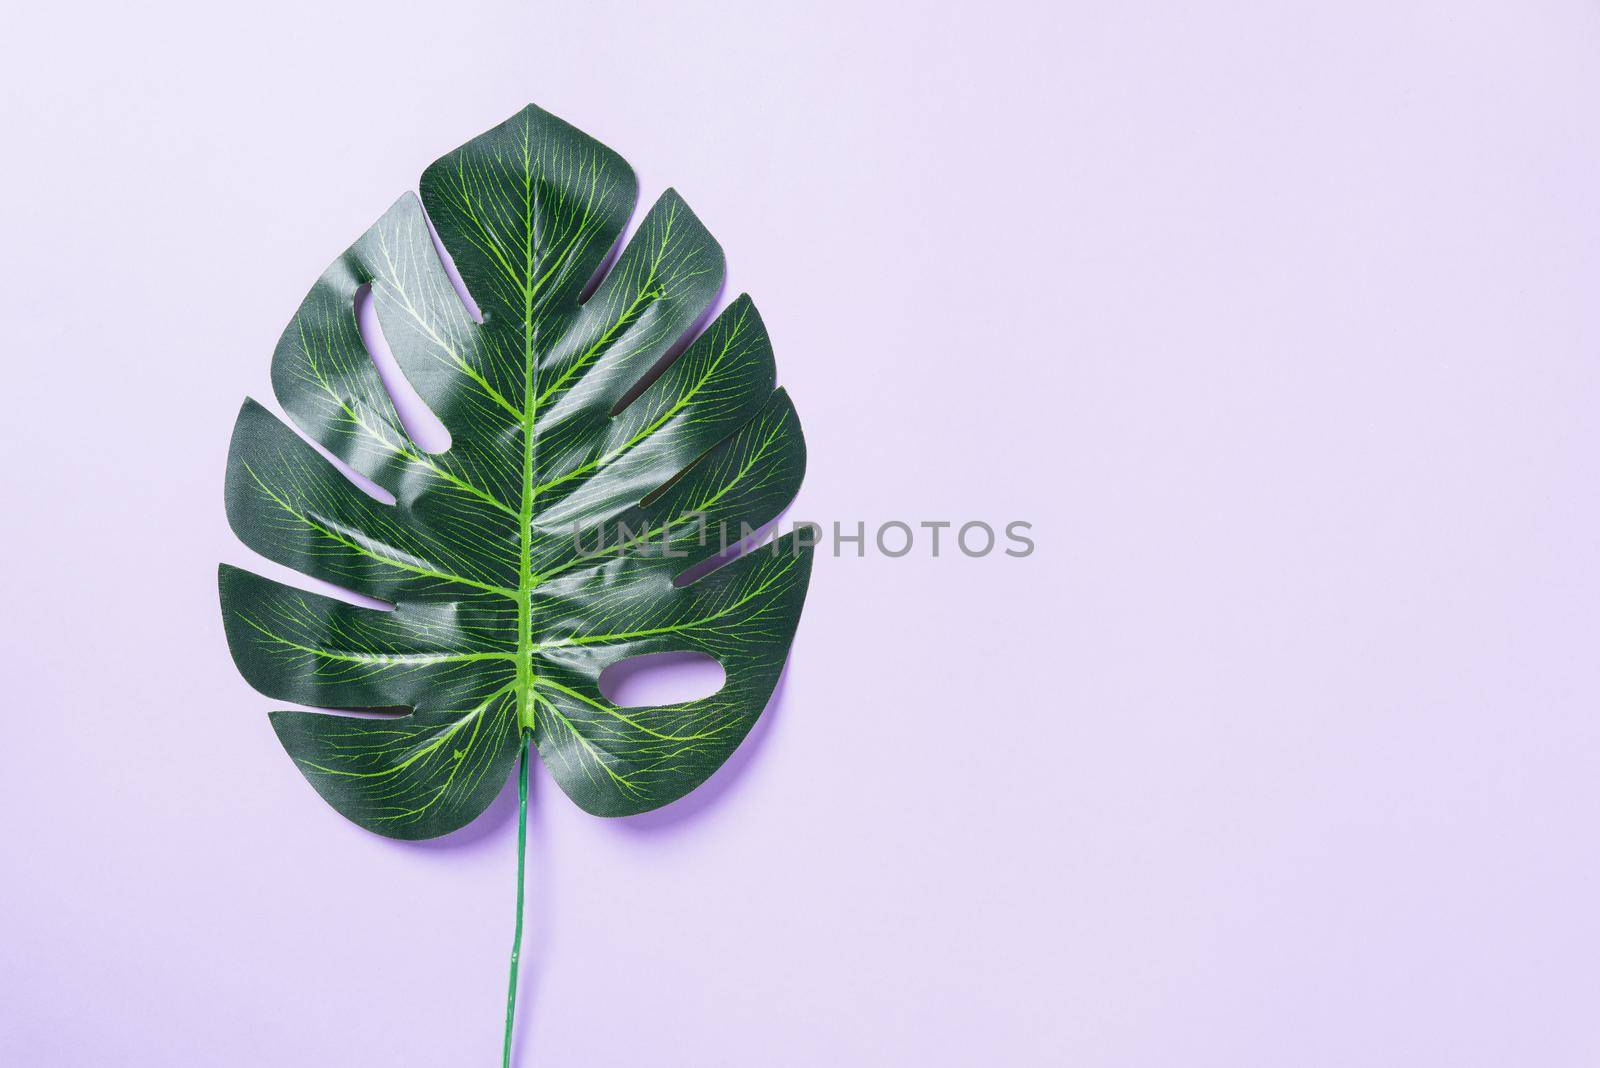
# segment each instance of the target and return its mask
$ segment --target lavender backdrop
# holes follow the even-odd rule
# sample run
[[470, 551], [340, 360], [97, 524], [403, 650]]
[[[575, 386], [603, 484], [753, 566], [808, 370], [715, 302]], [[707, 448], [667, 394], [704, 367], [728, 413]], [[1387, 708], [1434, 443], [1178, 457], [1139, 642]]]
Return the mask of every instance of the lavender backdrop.
[[270, 346], [310, 282], [434, 157], [533, 100], [584, 127], [636, 163], [647, 196], [676, 184], [728, 248], [732, 289], [757, 295], [808, 432], [812, 461], [798, 519], [1032, 519], [1040, 548], [1031, 559], [823, 559], [782, 693], [737, 759], [689, 802], [627, 823], [587, 818], [542, 777], [535, 783], [522, 1063], [545, 1065], [1585, 1066], [1600, 1063], [1600, 506], [1600, 7], [1575, 0], [856, 4], [167, 3], [30, 6], [10, 14], [0, 45], [3, 87], [5, 559], [4, 909], [0, 909], [0, 1060], [13, 1065], [450, 1065], [494, 1063], [510, 926], [514, 828], [506, 798], [466, 833], [420, 848], [374, 838], [337, 818], [292, 769], [224, 648], [213, 591], [215, 561], [254, 562], [226, 530], [219, 489], [229, 426], [243, 394], [267, 398]]

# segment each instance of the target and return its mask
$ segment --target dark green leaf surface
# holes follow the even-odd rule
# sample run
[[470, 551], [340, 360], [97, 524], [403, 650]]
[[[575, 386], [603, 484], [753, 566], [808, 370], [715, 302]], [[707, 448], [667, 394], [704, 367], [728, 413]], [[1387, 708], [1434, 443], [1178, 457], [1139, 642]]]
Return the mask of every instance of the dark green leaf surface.
[[[731, 538], [776, 516], [799, 488], [805, 443], [789, 397], [776, 386], [771, 346], [753, 302], [741, 295], [652, 382], [650, 373], [713, 304], [724, 274], [721, 249], [674, 191], [661, 196], [588, 299], [579, 298], [622, 232], [637, 195], [632, 169], [613, 151], [532, 106], [431, 165], [422, 177], [421, 200], [407, 193], [320, 277], [288, 326], [273, 357], [275, 397], [304, 435], [395, 496], [393, 505], [374, 500], [268, 409], [247, 400], [236, 423], [225, 482], [228, 517], [239, 538], [266, 558], [395, 606], [392, 612], [355, 606], [224, 565], [219, 582], [228, 641], [243, 676], [271, 698], [331, 708], [408, 710], [382, 719], [282, 710], [271, 716], [282, 743], [320, 794], [351, 820], [393, 838], [430, 838], [456, 829], [480, 814], [507, 780], [526, 729], [559, 785], [586, 811], [611, 816], [642, 812], [679, 798], [711, 775], [745, 736], [775, 687], [803, 604], [812, 554], [791, 535], [680, 587], [672, 579], [719, 550], [721, 529]], [[599, 692], [600, 670], [621, 659], [658, 651], [700, 651], [721, 661], [728, 681], [713, 697], [665, 706], [617, 708]], [[399, 367], [451, 434], [449, 450], [430, 454], [410, 438], [363, 343], [354, 306], [364, 286]], [[483, 317], [477, 322], [457, 296], [427, 230], [430, 218]]]

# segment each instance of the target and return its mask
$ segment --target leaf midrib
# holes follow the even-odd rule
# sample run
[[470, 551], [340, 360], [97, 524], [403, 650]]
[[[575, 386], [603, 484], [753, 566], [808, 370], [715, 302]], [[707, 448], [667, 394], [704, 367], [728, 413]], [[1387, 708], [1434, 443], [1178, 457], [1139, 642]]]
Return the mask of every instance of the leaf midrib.
[[536, 440], [534, 429], [537, 414], [536, 367], [534, 358], [536, 329], [533, 315], [534, 233], [532, 178], [528, 125], [525, 118], [523, 130], [524, 223], [523, 228], [523, 317], [524, 399], [522, 415], [523, 454], [522, 493], [519, 505], [519, 573], [517, 601], [518, 634], [515, 688], [519, 729], [532, 733], [535, 726], [532, 660], [532, 523], [536, 486]]

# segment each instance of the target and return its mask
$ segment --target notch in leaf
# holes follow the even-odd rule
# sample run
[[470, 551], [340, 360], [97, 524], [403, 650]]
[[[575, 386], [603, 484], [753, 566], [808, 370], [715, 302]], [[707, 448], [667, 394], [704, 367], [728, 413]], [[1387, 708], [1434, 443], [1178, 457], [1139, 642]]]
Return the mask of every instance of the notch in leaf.
[[[427, 839], [458, 829], [485, 811], [519, 761], [523, 825], [530, 743], [568, 797], [596, 816], [626, 816], [659, 807], [693, 790], [727, 759], [765, 707], [784, 664], [807, 589], [812, 551], [795, 533], [679, 588], [672, 579], [720, 549], [714, 531], [757, 527], [779, 514], [799, 488], [806, 457], [799, 422], [776, 374], [768, 335], [749, 296], [739, 296], [652, 381], [651, 373], [713, 305], [724, 275], [722, 250], [674, 190], [662, 194], [587, 300], [582, 293], [621, 234], [637, 197], [634, 173], [620, 156], [563, 121], [532, 106], [430, 165], [421, 179], [421, 199], [409, 192], [324, 272], [296, 311], [272, 358], [273, 393], [300, 433], [248, 399], [235, 424], [224, 490], [228, 519], [241, 540], [268, 559], [394, 606], [391, 611], [360, 607], [223, 565], [221, 603], [231, 654], [249, 684], [272, 698], [325, 708], [407, 710], [381, 719], [281, 710], [270, 717], [283, 746], [316, 790], [348, 819], [390, 838]], [[616, 707], [600, 691], [600, 671], [623, 659], [658, 652], [700, 652], [721, 662], [727, 683], [712, 696], [661, 707]], [[365, 286], [397, 365], [450, 434], [449, 450], [430, 454], [409, 438], [357, 327], [356, 298]], [[394, 495], [392, 506], [363, 493], [300, 434]], [[482, 315], [468, 314], [431, 241], [429, 219]], [[515, 953], [505, 1041], [509, 1059]]]

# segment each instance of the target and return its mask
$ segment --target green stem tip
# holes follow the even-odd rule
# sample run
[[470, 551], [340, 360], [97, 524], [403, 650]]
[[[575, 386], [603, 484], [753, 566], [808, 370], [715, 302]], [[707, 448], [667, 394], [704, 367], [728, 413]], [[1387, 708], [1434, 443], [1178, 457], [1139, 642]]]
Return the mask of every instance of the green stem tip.
[[503, 1046], [502, 1068], [511, 1068], [514, 1019], [517, 999], [518, 971], [523, 932], [524, 886], [527, 826], [528, 761], [531, 732], [523, 729], [518, 776], [518, 794], [519, 798], [515, 927], [513, 943], [511, 951]]

